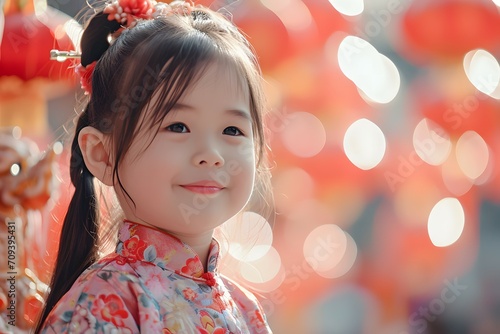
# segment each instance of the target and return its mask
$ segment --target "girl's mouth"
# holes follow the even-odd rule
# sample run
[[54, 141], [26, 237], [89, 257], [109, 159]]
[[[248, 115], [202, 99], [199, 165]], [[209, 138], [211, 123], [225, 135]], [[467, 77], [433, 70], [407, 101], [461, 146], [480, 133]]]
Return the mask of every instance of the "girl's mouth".
[[198, 181], [193, 183], [182, 185], [180, 186], [192, 192], [203, 194], [214, 194], [219, 192], [226, 188], [225, 187], [216, 182], [209, 180], [205, 180], [201, 181]]
[[192, 192], [203, 194], [214, 194], [223, 190], [224, 188], [219, 187], [215, 186], [210, 186], [190, 185], [184, 185], [180, 187], [182, 187]]

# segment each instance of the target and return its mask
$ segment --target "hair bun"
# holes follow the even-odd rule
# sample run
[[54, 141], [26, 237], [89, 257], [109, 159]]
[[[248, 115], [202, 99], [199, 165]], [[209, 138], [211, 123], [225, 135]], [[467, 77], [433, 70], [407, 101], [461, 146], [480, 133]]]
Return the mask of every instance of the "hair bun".
[[81, 62], [82, 66], [86, 66], [91, 63], [99, 59], [108, 48], [109, 48], [110, 44], [108, 40], [108, 36], [120, 29], [121, 25], [117, 21], [113, 20], [112, 21], [108, 20], [108, 14], [100, 12], [90, 19], [81, 39], [81, 51], [82, 49]]

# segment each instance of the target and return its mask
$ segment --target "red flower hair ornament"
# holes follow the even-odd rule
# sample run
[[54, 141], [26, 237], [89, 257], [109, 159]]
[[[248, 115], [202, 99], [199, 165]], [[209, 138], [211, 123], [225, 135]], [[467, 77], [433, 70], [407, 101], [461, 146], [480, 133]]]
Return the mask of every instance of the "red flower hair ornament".
[[[177, 15], [186, 16], [191, 14], [193, 6], [190, 2], [182, 1], [174, 1], [169, 4], [150, 0], [115, 0], [108, 3], [102, 13], [108, 14], [108, 21], [116, 21], [120, 23], [123, 29], [129, 29], [134, 27], [138, 20], [148, 20], [163, 16]], [[91, 91], [92, 75], [97, 61], [95, 61], [84, 67], [81, 63], [75, 68], [75, 72], [79, 75], [81, 86], [86, 95], [90, 95]]]
[[75, 71], [80, 78], [80, 81], [81, 87], [85, 92], [86, 95], [90, 95], [91, 93], [92, 74], [94, 69], [97, 62], [98, 61], [95, 61], [90, 64], [84, 67], [81, 63], [75, 68]]

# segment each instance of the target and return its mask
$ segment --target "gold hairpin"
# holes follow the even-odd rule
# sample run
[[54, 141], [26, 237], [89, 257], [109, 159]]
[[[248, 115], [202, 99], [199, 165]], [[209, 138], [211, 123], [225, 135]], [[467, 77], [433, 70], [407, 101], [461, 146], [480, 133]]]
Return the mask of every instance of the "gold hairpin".
[[61, 62], [71, 58], [81, 58], [81, 54], [75, 51], [67, 51], [51, 50], [50, 53], [50, 60], [55, 60]]

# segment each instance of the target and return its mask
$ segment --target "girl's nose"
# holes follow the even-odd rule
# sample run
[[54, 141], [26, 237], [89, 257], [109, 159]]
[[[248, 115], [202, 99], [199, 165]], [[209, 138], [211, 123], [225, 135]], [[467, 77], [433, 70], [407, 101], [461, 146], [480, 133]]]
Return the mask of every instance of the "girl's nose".
[[225, 163], [224, 159], [217, 149], [208, 145], [206, 145], [203, 150], [201, 150], [193, 156], [193, 163], [198, 166], [204, 166], [211, 167], [213, 166], [218, 167], [222, 167]]

